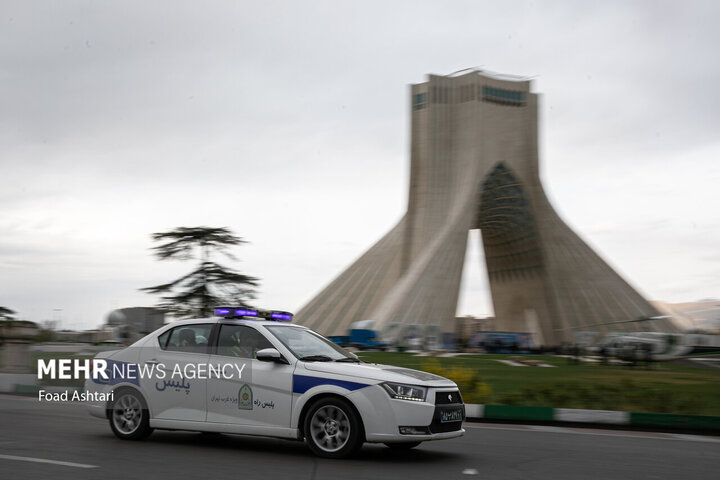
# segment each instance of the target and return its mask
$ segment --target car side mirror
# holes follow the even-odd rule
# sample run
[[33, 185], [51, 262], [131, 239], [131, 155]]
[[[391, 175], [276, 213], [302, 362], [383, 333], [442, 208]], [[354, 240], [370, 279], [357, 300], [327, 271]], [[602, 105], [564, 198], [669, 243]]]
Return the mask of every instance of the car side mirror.
[[289, 363], [280, 353], [277, 349], [273, 348], [266, 348], [256, 352], [256, 359], [260, 361], [272, 362], [279, 363], [287, 364]]

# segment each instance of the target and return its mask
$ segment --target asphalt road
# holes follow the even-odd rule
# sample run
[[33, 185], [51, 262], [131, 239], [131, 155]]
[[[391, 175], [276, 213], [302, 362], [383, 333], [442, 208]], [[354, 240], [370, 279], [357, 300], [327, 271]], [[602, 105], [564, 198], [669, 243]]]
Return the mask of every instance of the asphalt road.
[[399, 453], [380, 445], [365, 445], [357, 457], [347, 460], [328, 460], [315, 457], [301, 442], [232, 435], [205, 435], [196, 433], [156, 431], [146, 442], [129, 442], [116, 439], [105, 421], [88, 416], [82, 404], [39, 403], [36, 398], [0, 395], [0, 479], [48, 478], [59, 479], [172, 478], [235, 479], [374, 479], [449, 480], [454, 478], [527, 479], [668, 479], [713, 477], [720, 469], [720, 437], [514, 425], [465, 424], [466, 435], [458, 439], [425, 443], [413, 450]]

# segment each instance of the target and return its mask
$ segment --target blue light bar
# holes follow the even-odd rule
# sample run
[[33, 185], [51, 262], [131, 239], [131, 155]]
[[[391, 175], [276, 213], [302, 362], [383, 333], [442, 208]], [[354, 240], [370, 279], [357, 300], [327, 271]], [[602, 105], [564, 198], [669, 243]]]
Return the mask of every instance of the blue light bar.
[[258, 320], [265, 319], [263, 320], [283, 321], [290, 322], [294, 316], [291, 312], [275, 310], [254, 309], [246, 307], [231, 307], [218, 307], [214, 309], [215, 315], [227, 318], [234, 318], [241, 319], [244, 317], [253, 317]]

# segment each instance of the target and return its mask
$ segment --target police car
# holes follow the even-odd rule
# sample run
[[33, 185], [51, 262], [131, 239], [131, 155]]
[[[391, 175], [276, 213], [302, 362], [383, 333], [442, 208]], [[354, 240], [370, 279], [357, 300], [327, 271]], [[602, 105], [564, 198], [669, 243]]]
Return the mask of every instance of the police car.
[[110, 398], [106, 401], [90, 401], [88, 405], [91, 415], [108, 419], [114, 435], [122, 439], [137, 440], [145, 438], [155, 429], [185, 430], [267, 436], [303, 440], [319, 456], [337, 458], [348, 456], [361, 447], [364, 442], [383, 443], [392, 448], [405, 449], [414, 447], [425, 441], [454, 438], [464, 435], [465, 408], [457, 385], [448, 379], [421, 371], [363, 362], [356, 356], [309, 329], [289, 323], [292, 313], [228, 307], [216, 309], [214, 318], [180, 321], [168, 324], [121, 351], [99, 353], [96, 358], [107, 364], [106, 375], [97, 375], [86, 380], [86, 391], [100, 393], [89, 398]]

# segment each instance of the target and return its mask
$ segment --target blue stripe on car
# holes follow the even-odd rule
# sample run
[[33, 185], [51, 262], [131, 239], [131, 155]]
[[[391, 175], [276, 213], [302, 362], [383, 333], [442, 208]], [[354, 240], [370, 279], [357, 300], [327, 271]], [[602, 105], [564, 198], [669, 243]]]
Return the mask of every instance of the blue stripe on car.
[[300, 375], [293, 375], [293, 393], [301, 394], [314, 387], [320, 385], [333, 385], [341, 387], [351, 391], [363, 388], [369, 386], [368, 384], [359, 383], [347, 381], [328, 378], [316, 377]]

